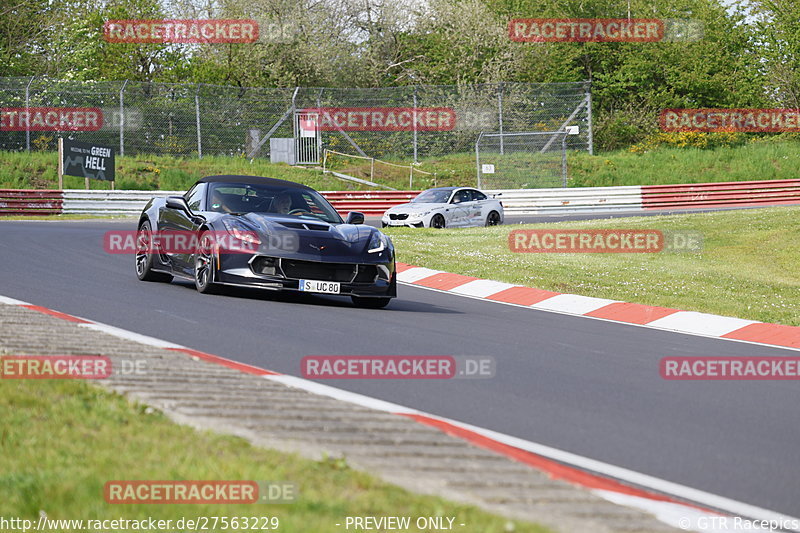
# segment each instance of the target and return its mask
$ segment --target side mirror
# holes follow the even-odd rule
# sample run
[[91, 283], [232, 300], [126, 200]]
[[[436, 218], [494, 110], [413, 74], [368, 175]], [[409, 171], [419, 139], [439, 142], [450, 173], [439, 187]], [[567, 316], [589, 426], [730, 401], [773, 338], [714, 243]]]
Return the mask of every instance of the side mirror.
[[194, 214], [190, 209], [184, 197], [180, 196], [168, 196], [165, 203], [167, 208], [177, 210], [183, 211], [195, 225], [202, 223], [205, 219], [203, 216]]
[[166, 207], [173, 209], [185, 211], [187, 214], [191, 214], [189, 207], [185, 199], [181, 196], [170, 196], [166, 198]]
[[360, 212], [352, 211], [348, 213], [346, 220], [346, 224], [364, 224], [365, 220], [365, 215]]

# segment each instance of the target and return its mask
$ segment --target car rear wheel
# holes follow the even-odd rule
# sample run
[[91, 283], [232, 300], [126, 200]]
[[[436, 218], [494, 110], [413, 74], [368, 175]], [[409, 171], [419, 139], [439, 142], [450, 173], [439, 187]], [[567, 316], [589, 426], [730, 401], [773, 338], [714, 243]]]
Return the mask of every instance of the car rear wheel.
[[431, 220], [430, 227], [440, 229], [445, 228], [446, 224], [444, 217], [440, 214], [437, 214], [433, 216]]
[[499, 225], [500, 223], [500, 217], [499, 213], [495, 211], [491, 211], [487, 217], [486, 222], [486, 226], [492, 226]]
[[199, 292], [205, 294], [213, 294], [218, 292], [220, 286], [213, 282], [215, 270], [214, 244], [214, 240], [208, 232], [204, 232], [200, 237], [195, 255], [195, 261], [194, 278], [196, 287]]
[[173, 276], [169, 274], [153, 271], [153, 264], [156, 256], [152, 252], [154, 247], [151, 227], [149, 221], [143, 221], [139, 227], [137, 233], [136, 243], [135, 264], [136, 272], [138, 279], [142, 281], [159, 282], [172, 282]]
[[383, 308], [387, 306], [392, 298], [373, 298], [365, 297], [351, 296], [352, 301], [355, 306], [363, 308], [376, 309]]

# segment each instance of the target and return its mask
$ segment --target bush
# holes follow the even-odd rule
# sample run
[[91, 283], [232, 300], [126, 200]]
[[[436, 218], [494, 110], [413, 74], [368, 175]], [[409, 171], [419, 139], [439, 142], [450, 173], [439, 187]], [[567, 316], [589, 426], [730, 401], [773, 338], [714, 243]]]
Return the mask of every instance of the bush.
[[719, 147], [732, 147], [741, 146], [749, 142], [746, 133], [736, 132], [721, 132], [715, 133], [693, 132], [660, 132], [648, 136], [641, 142], [630, 147], [629, 151], [633, 153], [644, 153], [661, 146], [681, 148], [688, 148], [711, 149]]

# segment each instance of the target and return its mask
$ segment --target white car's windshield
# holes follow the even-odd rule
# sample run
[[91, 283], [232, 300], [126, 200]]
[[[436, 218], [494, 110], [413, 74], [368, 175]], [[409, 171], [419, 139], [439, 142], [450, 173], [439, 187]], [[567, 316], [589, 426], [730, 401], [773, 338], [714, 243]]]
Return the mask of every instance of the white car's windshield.
[[414, 203], [446, 203], [451, 195], [452, 190], [444, 189], [431, 189], [422, 192], [411, 201]]

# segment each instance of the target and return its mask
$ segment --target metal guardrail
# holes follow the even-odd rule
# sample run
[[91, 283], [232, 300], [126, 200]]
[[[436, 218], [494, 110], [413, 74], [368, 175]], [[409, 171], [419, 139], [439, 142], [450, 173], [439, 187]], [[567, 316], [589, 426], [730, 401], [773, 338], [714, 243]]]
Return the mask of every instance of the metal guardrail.
[[626, 186], [624, 187], [602, 187], [566, 189], [562, 188], [542, 189], [512, 189], [484, 190], [487, 194], [496, 196], [502, 203], [506, 214], [522, 215], [527, 214], [543, 214], [604, 212], [642, 210], [641, 186]]
[[0, 214], [5, 215], [19, 215], [28, 216], [60, 214], [62, 212], [63, 198], [63, 192], [59, 190], [26, 190], [0, 189]]
[[[545, 214], [638, 211], [658, 209], [691, 209], [717, 207], [743, 207], [800, 204], [800, 179], [677, 185], [602, 187], [565, 189], [485, 190], [487, 194], [496, 195], [503, 204], [507, 214]], [[179, 195], [184, 191], [160, 191], [12, 190], [0, 190], [0, 215], [45, 215], [56, 214], [137, 215], [149, 199], [155, 196]], [[350, 211], [361, 211], [368, 215], [379, 215], [392, 206], [405, 203], [417, 195], [420, 191], [327, 191], [322, 193], [342, 215]]]
[[750, 207], [755, 206], [796, 204], [800, 203], [800, 179], [775, 180], [711, 183], [684, 185], [642, 186], [642, 203], [644, 209], [696, 208], [724, 207]]
[[110, 191], [82, 190], [69, 190], [64, 190], [64, 199], [63, 214], [122, 215], [138, 215], [151, 198], [161, 196], [182, 195], [186, 191], [145, 191], [123, 190]]

